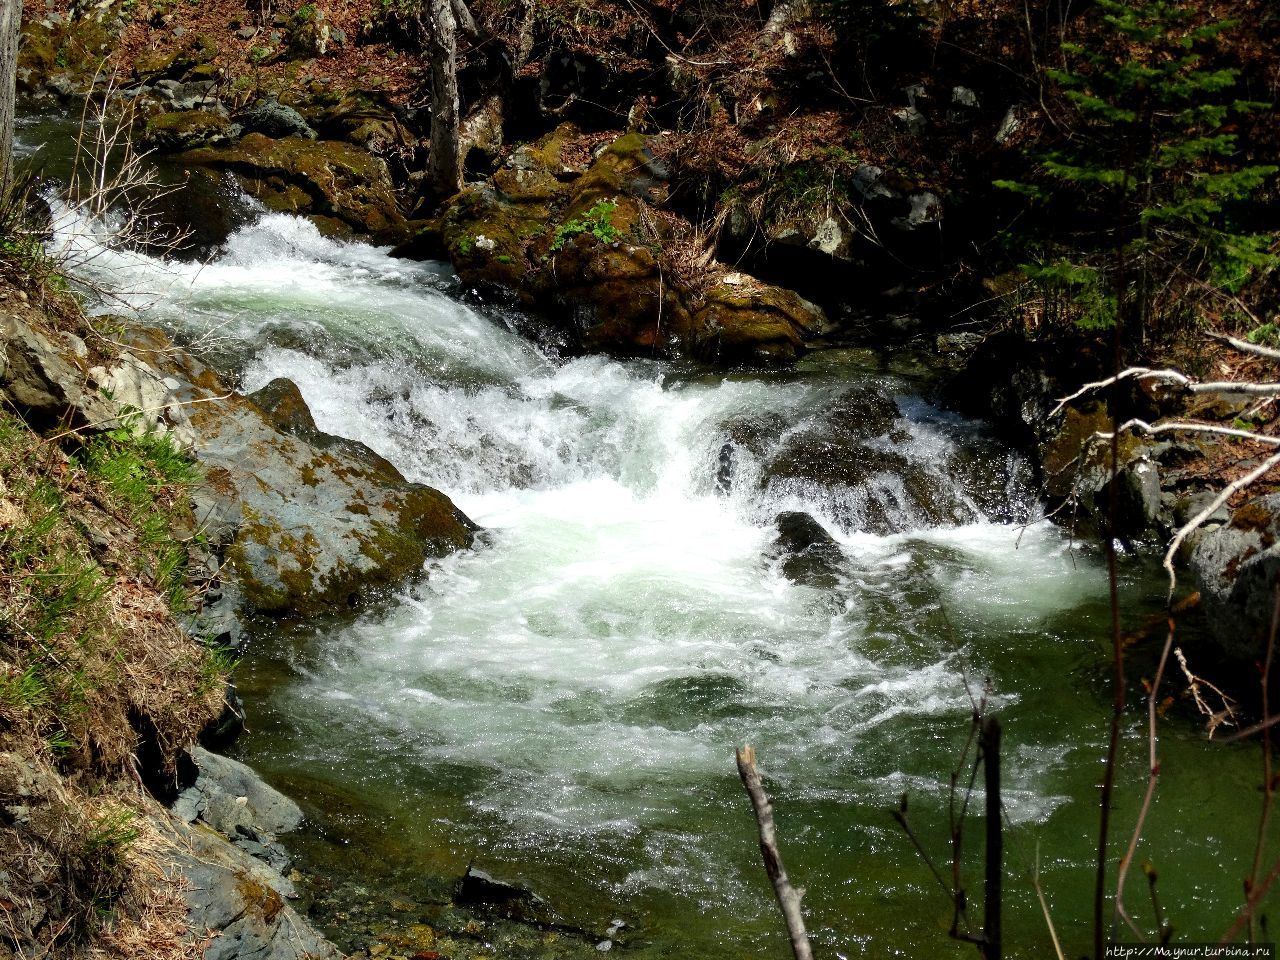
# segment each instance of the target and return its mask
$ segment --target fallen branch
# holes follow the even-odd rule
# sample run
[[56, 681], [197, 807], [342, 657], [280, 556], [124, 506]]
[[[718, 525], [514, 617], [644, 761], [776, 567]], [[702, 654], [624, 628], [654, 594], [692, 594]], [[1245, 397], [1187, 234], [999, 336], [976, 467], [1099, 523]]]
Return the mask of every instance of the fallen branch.
[[755, 760], [755, 752], [749, 744], [736, 751], [737, 768], [741, 779], [751, 800], [759, 828], [760, 846], [767, 874], [773, 884], [789, 935], [795, 960], [813, 960], [801, 909], [802, 891], [792, 887], [783, 866], [777, 843], [771, 803], [764, 789]]
[[1205, 335], [1207, 339], [1227, 345], [1240, 352], [1268, 359], [1280, 361], [1280, 350], [1262, 346], [1230, 336], [1213, 332], [1206, 332]]
[[1191, 394], [1228, 394], [1271, 397], [1280, 397], [1280, 383], [1259, 383], [1228, 381], [1198, 382], [1173, 369], [1154, 369], [1142, 367], [1131, 367], [1107, 379], [1086, 384], [1069, 396], [1062, 398], [1048, 415], [1050, 419], [1056, 416], [1071, 402], [1090, 393], [1129, 379], [1155, 379], [1175, 384]]

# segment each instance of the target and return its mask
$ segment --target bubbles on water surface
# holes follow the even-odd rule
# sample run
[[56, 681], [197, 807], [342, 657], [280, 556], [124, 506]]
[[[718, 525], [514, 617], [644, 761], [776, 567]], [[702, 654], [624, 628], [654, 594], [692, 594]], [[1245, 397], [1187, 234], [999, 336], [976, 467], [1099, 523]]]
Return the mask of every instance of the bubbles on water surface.
[[[1015, 552], [1016, 529], [997, 521], [1026, 518], [1030, 507], [1018, 459], [880, 377], [866, 382], [886, 420], [877, 430], [832, 426], [850, 385], [824, 377], [682, 377], [664, 364], [589, 357], [559, 361], [448, 296], [449, 280], [438, 267], [393, 260], [382, 250], [324, 239], [302, 221], [270, 214], [230, 238], [221, 257], [202, 267], [155, 268], [142, 257], [117, 267], [164, 290], [148, 315], [180, 330], [217, 322], [241, 343], [226, 357], [247, 391], [284, 376], [297, 382], [321, 429], [364, 441], [414, 479], [443, 488], [486, 531], [481, 548], [435, 563], [426, 582], [391, 606], [310, 641], [293, 666], [295, 680], [273, 694], [278, 711], [327, 738], [326, 756], [369, 781], [411, 794], [414, 783], [452, 790], [477, 821], [458, 828], [479, 843], [496, 830], [508, 858], [535, 857], [598, 877], [620, 896], [663, 889], [721, 905], [759, 904], [717, 839], [740, 801], [731, 763], [733, 746], [748, 739], [760, 745], [774, 783], [815, 804], [880, 804], [903, 785], [939, 798], [946, 784], [915, 769], [937, 766], [938, 742], [965, 728], [972, 686], [990, 665], [971, 641], [986, 625], [1031, 620], [1091, 589], [1068, 576], [1059, 535], [1033, 525]], [[775, 516], [786, 509], [810, 513], [840, 550], [835, 586], [822, 590], [789, 582], [770, 558]], [[1035, 761], [1012, 766], [1011, 815], [1039, 819], [1062, 798], [1037, 792]], [[827, 474], [805, 462], [778, 463], [787, 454], [830, 453]], [[858, 455], [877, 469], [856, 471], [837, 458]], [[732, 445], [729, 482], [721, 475], [726, 444]]]

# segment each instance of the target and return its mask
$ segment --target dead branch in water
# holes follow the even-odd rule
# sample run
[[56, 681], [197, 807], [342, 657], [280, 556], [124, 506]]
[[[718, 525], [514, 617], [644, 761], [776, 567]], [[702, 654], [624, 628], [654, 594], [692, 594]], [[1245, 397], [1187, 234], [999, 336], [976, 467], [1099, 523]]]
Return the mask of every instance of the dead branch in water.
[[772, 882], [784, 919], [790, 939], [795, 960], [814, 960], [804, 923], [801, 907], [802, 890], [795, 889], [789, 881], [778, 850], [771, 803], [764, 789], [756, 763], [754, 750], [749, 744], [735, 751], [739, 775], [751, 800], [759, 830], [760, 846], [767, 874]]

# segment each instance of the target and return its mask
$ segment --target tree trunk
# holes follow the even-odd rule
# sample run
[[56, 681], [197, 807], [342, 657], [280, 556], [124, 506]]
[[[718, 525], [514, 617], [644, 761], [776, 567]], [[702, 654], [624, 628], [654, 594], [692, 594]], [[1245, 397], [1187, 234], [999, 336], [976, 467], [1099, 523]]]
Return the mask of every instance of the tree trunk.
[[22, 9], [21, 0], [0, 0], [0, 182], [6, 189], [11, 181], [12, 167], [12, 154], [15, 114], [17, 59]]
[[459, 191], [462, 182], [461, 171], [459, 99], [457, 80], [457, 24], [451, 0], [424, 0], [428, 49], [431, 62], [432, 111], [428, 179], [431, 189], [439, 200]]

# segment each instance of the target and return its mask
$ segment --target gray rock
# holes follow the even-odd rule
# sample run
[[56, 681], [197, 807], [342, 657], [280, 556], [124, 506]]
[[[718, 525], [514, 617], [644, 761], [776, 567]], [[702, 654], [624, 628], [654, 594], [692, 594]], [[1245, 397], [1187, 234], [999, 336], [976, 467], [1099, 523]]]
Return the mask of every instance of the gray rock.
[[41, 333], [32, 329], [15, 317], [0, 314], [0, 391], [16, 409], [36, 420], [58, 419], [71, 407], [76, 407], [83, 395], [81, 384], [83, 373], [60, 349]]
[[895, 121], [908, 133], [914, 136], [922, 134], [928, 128], [928, 121], [923, 113], [913, 104], [893, 111], [892, 115]]
[[845, 238], [840, 226], [834, 218], [828, 217], [817, 227], [808, 243], [809, 247], [829, 255], [835, 255], [843, 245]]
[[169, 871], [185, 880], [184, 896], [188, 905], [188, 926], [195, 936], [203, 938], [208, 930], [217, 933], [203, 945], [203, 960], [339, 960], [343, 955], [290, 906], [276, 887], [281, 877], [272, 869], [208, 830], [194, 829], [181, 821], [172, 819], [156, 824], [175, 841], [168, 855]]
[[301, 810], [296, 803], [263, 781], [250, 767], [236, 760], [216, 754], [197, 746], [192, 748], [191, 755], [199, 771], [196, 783], [181, 794], [174, 806], [174, 813], [189, 822], [199, 819], [220, 832], [229, 835], [237, 826], [248, 826], [257, 832], [273, 835], [292, 831], [301, 824], [303, 817]]
[[877, 166], [868, 164], [863, 164], [856, 168], [851, 178], [854, 189], [867, 201], [879, 199], [892, 199], [900, 195], [896, 192], [881, 181], [885, 170]]
[[231, 391], [214, 373], [155, 331], [133, 331], [131, 345], [110, 365], [85, 370], [70, 361], [75, 349], [60, 347], [15, 318], [0, 317], [0, 395], [34, 418], [89, 423], [103, 429], [120, 425], [124, 405], [142, 413], [127, 420], [135, 430], [167, 434], [204, 464], [210, 482], [193, 497], [205, 531], [227, 545], [227, 556], [250, 608], [264, 611], [306, 613], [349, 606], [362, 593], [402, 581], [421, 572], [425, 559], [469, 546], [476, 528], [444, 495], [428, 486], [407, 482], [394, 466], [360, 443], [317, 432], [303, 437], [290, 435], [271, 422], [271, 415], [252, 401]]
[[962, 86], [957, 86], [952, 89], [952, 95], [951, 99], [953, 104], [965, 108], [977, 108], [979, 105], [979, 99], [976, 93], [972, 89]]
[[[1117, 525], [1116, 534], [1125, 540], [1132, 541], [1141, 539], [1152, 533], [1156, 526], [1162, 507], [1159, 471], [1156, 464], [1144, 456], [1125, 465], [1118, 476]], [[1099, 503], [1106, 502], [1105, 487], [1102, 495], [1094, 499]]]
[[903, 92], [910, 107], [917, 107], [917, 100], [929, 99], [929, 95], [926, 86], [922, 83], [916, 83], [903, 88]]
[[295, 895], [293, 885], [283, 874], [289, 867], [290, 859], [283, 846], [276, 842], [276, 835], [296, 829], [303, 817], [298, 805], [261, 780], [254, 771], [242, 763], [210, 752], [201, 747], [193, 747], [190, 753], [199, 771], [196, 782], [179, 795], [172, 807], [173, 814], [188, 823], [200, 822], [227, 838], [230, 843], [271, 867], [274, 874], [267, 881], [280, 896], [291, 897]]
[[296, 110], [273, 99], [260, 102], [236, 116], [236, 120], [243, 128], [245, 132], [255, 132], [276, 139], [292, 136], [316, 139], [317, 133]]
[[913, 230], [923, 226], [938, 223], [942, 218], [942, 205], [940, 199], [933, 193], [929, 191], [922, 191], [909, 196], [910, 208], [904, 216], [894, 218], [891, 222], [898, 228], [906, 230]]
[[1205, 620], [1209, 633], [1227, 657], [1242, 661], [1254, 661], [1263, 654], [1269, 631], [1277, 580], [1280, 570], [1280, 494], [1273, 494], [1252, 501], [1234, 511], [1229, 523], [1205, 534], [1192, 550], [1189, 564], [1192, 577], [1201, 591]]
[[258, 29], [250, 26], [246, 26], [235, 31], [235, 35], [242, 40], [250, 40], [258, 34]]
[[1022, 109], [1016, 105], [1010, 107], [1006, 113], [995, 135], [995, 142], [1002, 146], [1010, 142], [1025, 125], [1025, 119]]
[[[1210, 490], [1201, 490], [1175, 499], [1173, 510], [1173, 520], [1180, 527], [1189, 522], [1216, 499], [1217, 494]], [[1204, 522], [1202, 529], [1210, 528], [1230, 522], [1231, 517], [1231, 509], [1225, 505], [1220, 505]]]

